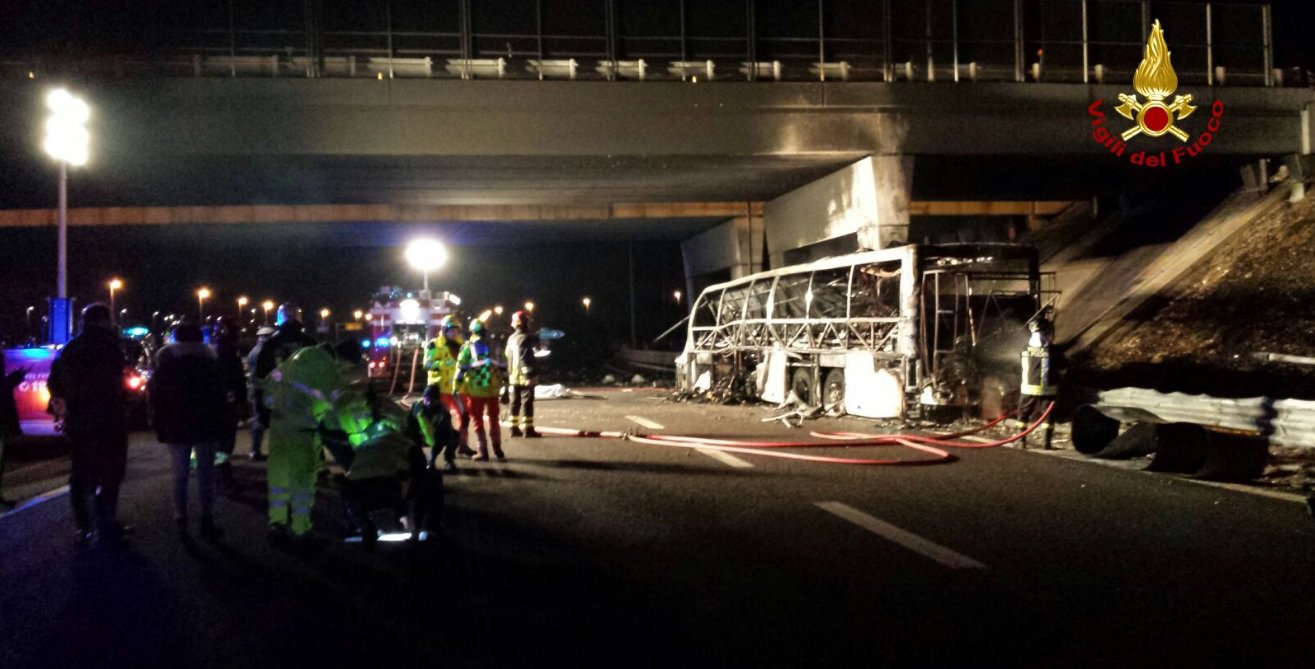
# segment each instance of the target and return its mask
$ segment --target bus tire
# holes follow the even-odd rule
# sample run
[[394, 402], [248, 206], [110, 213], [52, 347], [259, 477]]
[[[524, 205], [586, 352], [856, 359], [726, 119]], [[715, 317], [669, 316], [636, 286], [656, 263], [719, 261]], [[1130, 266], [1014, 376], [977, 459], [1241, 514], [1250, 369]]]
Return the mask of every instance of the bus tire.
[[814, 386], [812, 369], [808, 368], [797, 368], [792, 375], [790, 387], [790, 391], [794, 393], [803, 404], [809, 406], [813, 406]]
[[822, 388], [821, 399], [823, 407], [828, 412], [835, 411], [844, 412], [845, 389], [845, 377], [844, 370], [839, 368], [833, 368], [826, 373]]

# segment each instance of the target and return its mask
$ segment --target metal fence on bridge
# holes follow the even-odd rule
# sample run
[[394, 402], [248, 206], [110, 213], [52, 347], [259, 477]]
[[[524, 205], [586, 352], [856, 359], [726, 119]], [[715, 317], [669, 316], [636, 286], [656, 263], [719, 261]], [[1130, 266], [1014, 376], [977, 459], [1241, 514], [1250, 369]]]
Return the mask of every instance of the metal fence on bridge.
[[[1179, 80], [1186, 85], [1284, 85], [1284, 73], [1273, 66], [1272, 13], [1269, 4], [1132, 0], [743, 0], [716, 2], [685, 0], [371, 0], [331, 4], [325, 0], [288, 0], [284, 2], [182, 0], [168, 3], [136, 23], [131, 4], [101, 23], [91, 2], [80, 25], [94, 26], [83, 49], [69, 49], [79, 36], [47, 44], [38, 39], [17, 39], [0, 48], [3, 74], [35, 77], [57, 72], [110, 76], [457, 78], [727, 81], [976, 81], [1128, 83], [1142, 56], [1152, 20], [1163, 24]], [[134, 24], [151, 26], [134, 35]], [[41, 15], [25, 24], [42, 25]], [[69, 12], [64, 5], [46, 11]]]

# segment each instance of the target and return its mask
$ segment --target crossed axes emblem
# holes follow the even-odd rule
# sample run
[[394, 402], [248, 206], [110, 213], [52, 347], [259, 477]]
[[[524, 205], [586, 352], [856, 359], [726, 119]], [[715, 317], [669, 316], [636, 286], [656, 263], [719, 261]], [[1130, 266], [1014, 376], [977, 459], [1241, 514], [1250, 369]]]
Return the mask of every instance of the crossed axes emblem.
[[1192, 114], [1197, 108], [1191, 104], [1193, 95], [1177, 95], [1169, 105], [1165, 105], [1162, 98], [1149, 96], [1146, 103], [1138, 102], [1136, 95], [1121, 94], [1117, 97], [1123, 103], [1114, 109], [1127, 119], [1136, 121], [1137, 125], [1130, 128], [1121, 134], [1124, 142], [1141, 133], [1154, 137], [1169, 133], [1185, 143], [1189, 138], [1189, 134], [1174, 125], [1174, 121], [1184, 119]]

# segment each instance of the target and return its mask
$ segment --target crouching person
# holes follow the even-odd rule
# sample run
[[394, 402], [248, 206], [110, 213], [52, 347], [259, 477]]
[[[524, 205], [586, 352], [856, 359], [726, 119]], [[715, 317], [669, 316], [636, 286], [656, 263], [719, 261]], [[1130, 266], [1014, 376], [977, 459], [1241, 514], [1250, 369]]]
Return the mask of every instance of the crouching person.
[[[442, 480], [438, 472], [427, 466], [421, 440], [413, 439], [407, 428], [411, 418], [394, 404], [365, 391], [353, 388], [341, 394], [325, 425], [325, 442], [336, 461], [347, 471], [339, 480], [349, 516], [360, 531], [362, 542], [369, 547], [376, 542], [381, 531], [404, 529], [418, 541], [422, 532], [438, 528], [437, 514], [442, 502]], [[455, 431], [450, 434], [455, 445]], [[451, 430], [450, 416], [446, 426]]]

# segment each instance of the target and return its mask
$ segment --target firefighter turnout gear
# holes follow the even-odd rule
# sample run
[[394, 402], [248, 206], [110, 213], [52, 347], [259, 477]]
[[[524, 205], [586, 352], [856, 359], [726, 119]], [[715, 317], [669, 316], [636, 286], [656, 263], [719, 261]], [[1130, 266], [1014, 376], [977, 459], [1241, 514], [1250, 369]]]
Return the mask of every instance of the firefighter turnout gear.
[[511, 387], [510, 419], [512, 436], [539, 437], [534, 428], [534, 396], [537, 373], [534, 354], [538, 346], [538, 337], [528, 332], [530, 326], [528, 314], [523, 311], [517, 311], [511, 319], [515, 331], [507, 340], [504, 353], [507, 367], [508, 381]]
[[[1054, 353], [1051, 347], [1049, 322], [1041, 319], [1035, 319], [1028, 324], [1031, 331], [1028, 343], [1021, 355], [1021, 376], [1019, 409], [1017, 418], [1024, 424], [1029, 424], [1041, 416], [1058, 395], [1057, 370]], [[1050, 450], [1054, 429], [1053, 417], [1048, 416], [1040, 428], [1043, 435], [1043, 447]], [[1019, 445], [1026, 447], [1025, 439]]]

